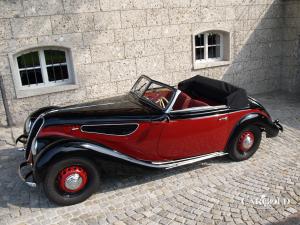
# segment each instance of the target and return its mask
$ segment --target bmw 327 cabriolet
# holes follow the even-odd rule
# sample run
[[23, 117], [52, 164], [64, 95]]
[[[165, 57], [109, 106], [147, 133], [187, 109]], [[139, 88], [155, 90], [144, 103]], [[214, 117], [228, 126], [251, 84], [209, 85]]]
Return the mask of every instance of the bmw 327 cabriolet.
[[55, 203], [62, 205], [76, 204], [86, 199], [95, 192], [100, 184], [101, 164], [101, 159], [116, 159], [120, 162], [126, 162], [144, 167], [168, 169], [181, 166], [215, 157], [226, 155], [236, 161], [246, 160], [256, 152], [260, 144], [263, 131], [267, 138], [276, 137], [282, 128], [278, 120], [272, 121], [268, 112], [258, 101], [248, 96], [245, 90], [224, 82], [200, 76], [196, 76], [180, 82], [176, 88], [151, 79], [146, 76], [141, 76], [134, 85], [129, 93], [125, 95], [93, 102], [63, 107], [50, 107], [42, 108], [32, 113], [25, 122], [24, 133], [17, 141], [23, 142], [26, 160], [20, 164], [19, 175], [27, 184], [34, 187], [39, 183], [43, 184], [44, 190], [48, 198]]

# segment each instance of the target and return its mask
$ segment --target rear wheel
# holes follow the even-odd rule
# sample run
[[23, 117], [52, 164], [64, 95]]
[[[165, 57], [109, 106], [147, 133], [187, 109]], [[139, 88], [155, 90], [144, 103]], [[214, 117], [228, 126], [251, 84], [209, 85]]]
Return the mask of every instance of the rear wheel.
[[64, 159], [54, 163], [48, 168], [43, 184], [46, 195], [51, 201], [59, 205], [69, 205], [76, 204], [85, 200], [93, 194], [97, 189], [99, 185], [99, 174], [97, 169], [93, 162], [89, 160], [84, 158], [74, 157], [69, 157], [71, 158]]
[[245, 160], [249, 158], [256, 152], [259, 147], [261, 140], [261, 130], [256, 126], [251, 125], [240, 129], [233, 138], [229, 144], [228, 149], [228, 151], [230, 158], [236, 161], [240, 161]]

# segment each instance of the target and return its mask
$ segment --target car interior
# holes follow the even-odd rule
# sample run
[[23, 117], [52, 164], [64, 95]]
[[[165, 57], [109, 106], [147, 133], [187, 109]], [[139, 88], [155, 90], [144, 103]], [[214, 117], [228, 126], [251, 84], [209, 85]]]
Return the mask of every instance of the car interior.
[[[208, 106], [212, 106], [219, 105], [219, 104], [211, 100], [203, 98], [199, 98], [199, 97], [196, 99], [192, 98], [187, 94], [181, 91], [181, 92], [177, 98], [177, 99], [173, 106], [173, 110], [180, 110], [197, 107]], [[172, 92], [168, 89], [164, 89], [160, 88], [162, 89], [152, 89], [147, 91], [144, 95], [146, 97], [152, 101], [159, 104], [163, 109], [169, 101], [170, 101], [172, 96]], [[158, 101], [161, 99], [164, 99], [163, 102]]]
[[173, 110], [181, 110], [189, 108], [206, 106], [215, 105], [216, 105], [216, 103], [212, 101], [203, 98], [195, 99], [191, 98], [189, 95], [183, 92], [181, 92], [178, 97], [174, 105], [173, 106]]

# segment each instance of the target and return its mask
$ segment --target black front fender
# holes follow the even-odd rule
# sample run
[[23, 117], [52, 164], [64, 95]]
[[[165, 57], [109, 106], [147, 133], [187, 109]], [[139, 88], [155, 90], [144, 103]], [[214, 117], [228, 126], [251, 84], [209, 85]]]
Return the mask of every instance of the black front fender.
[[33, 170], [34, 177], [37, 183], [42, 182], [43, 178], [47, 171], [48, 166], [55, 161], [61, 159], [65, 157], [77, 156], [89, 158], [89, 159], [93, 160], [101, 154], [97, 153], [90, 149], [83, 147], [87, 142], [85, 141], [76, 140], [72, 139], [66, 140], [60, 140], [50, 144], [41, 149], [38, 154], [34, 157]]

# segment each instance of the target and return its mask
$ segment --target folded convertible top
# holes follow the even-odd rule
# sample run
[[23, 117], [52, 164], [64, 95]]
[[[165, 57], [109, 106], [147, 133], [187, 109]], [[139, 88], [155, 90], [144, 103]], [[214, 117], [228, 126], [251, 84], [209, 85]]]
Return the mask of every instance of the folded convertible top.
[[249, 102], [246, 91], [243, 89], [230, 84], [226, 82], [205, 77], [197, 75], [189, 79], [183, 81], [178, 84], [178, 89], [186, 93], [190, 96], [195, 99], [200, 98], [204, 98], [213, 100], [221, 104], [226, 105], [231, 108], [238, 109], [245, 108], [249, 106]]

